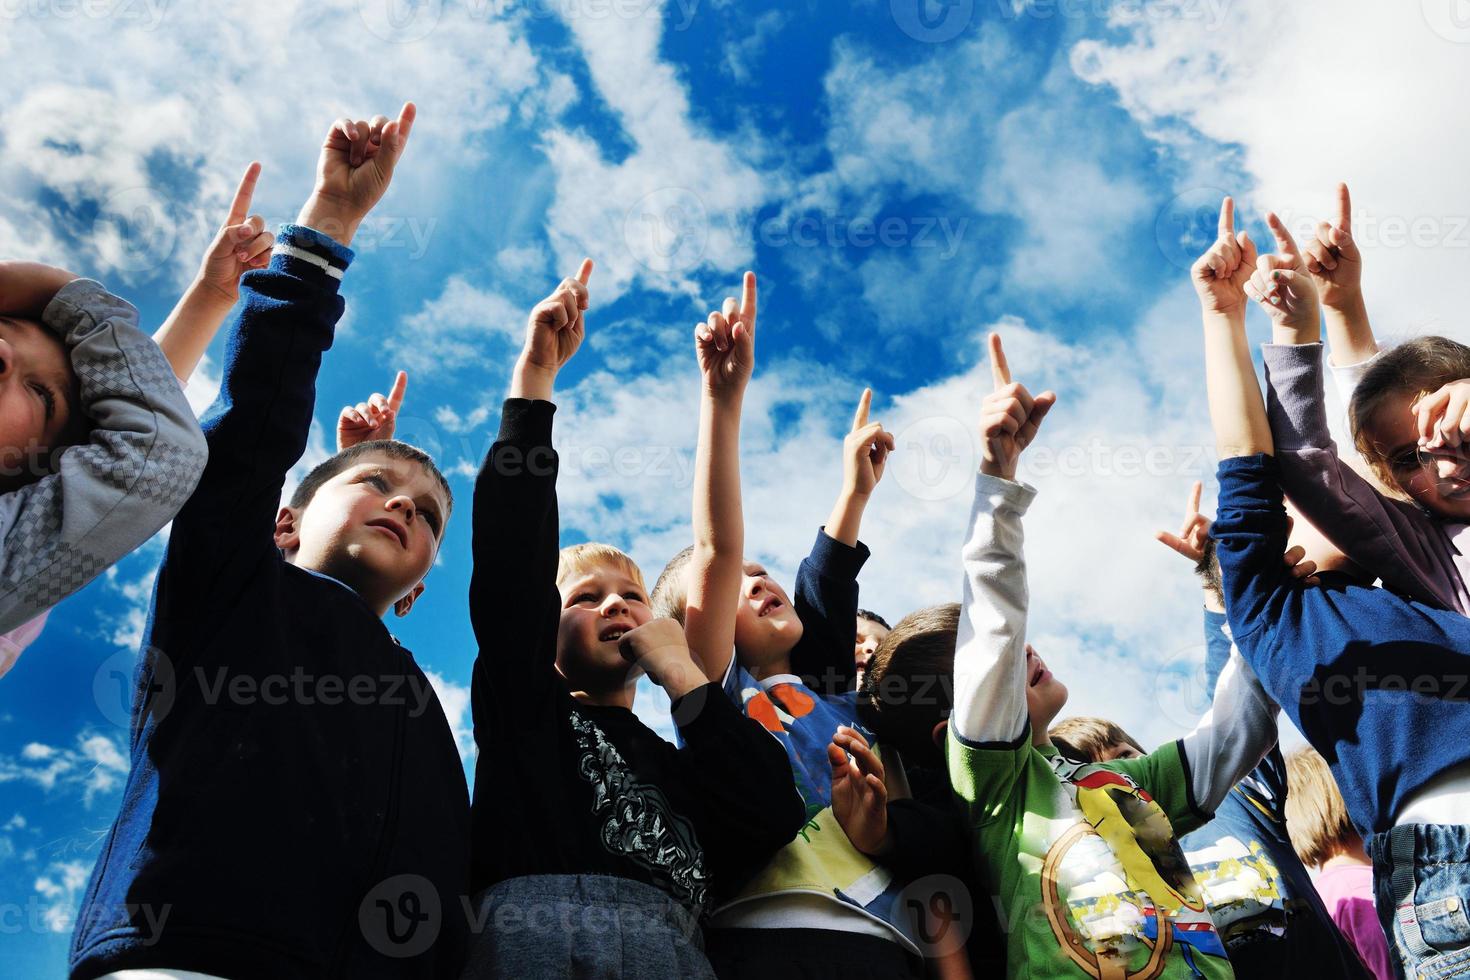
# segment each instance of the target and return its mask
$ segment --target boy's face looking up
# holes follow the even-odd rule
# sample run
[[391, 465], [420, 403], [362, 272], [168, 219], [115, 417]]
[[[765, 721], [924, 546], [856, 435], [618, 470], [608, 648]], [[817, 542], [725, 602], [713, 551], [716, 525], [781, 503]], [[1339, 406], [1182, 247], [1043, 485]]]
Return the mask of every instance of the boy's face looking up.
[[1047, 668], [1044, 662], [1031, 645], [1026, 644], [1026, 694], [1028, 711], [1033, 732], [1046, 732], [1067, 701], [1068, 690]]
[[746, 560], [743, 567], [743, 574], [735, 627], [735, 646], [741, 664], [759, 680], [773, 674], [790, 671], [789, 654], [803, 634], [803, 626], [787, 594], [768, 574], [762, 564]]
[[78, 386], [66, 346], [39, 322], [0, 316], [0, 454], [5, 457], [0, 486], [20, 486], [43, 476], [39, 457], [53, 449], [77, 441], [82, 418], [77, 408]]
[[324, 482], [304, 507], [283, 507], [277, 519], [276, 542], [292, 564], [335, 577], [357, 591], [381, 616], [392, 606], [403, 616], [423, 590], [423, 580], [436, 557], [449, 510], [449, 499], [436, 478], [419, 462], [371, 453]]
[[619, 641], [624, 633], [649, 622], [653, 617], [645, 591], [625, 568], [613, 561], [598, 561], [571, 573], [559, 586], [562, 603], [557, 642], [557, 665], [572, 690], [593, 694], [614, 693], [626, 686], [631, 665], [620, 653]]

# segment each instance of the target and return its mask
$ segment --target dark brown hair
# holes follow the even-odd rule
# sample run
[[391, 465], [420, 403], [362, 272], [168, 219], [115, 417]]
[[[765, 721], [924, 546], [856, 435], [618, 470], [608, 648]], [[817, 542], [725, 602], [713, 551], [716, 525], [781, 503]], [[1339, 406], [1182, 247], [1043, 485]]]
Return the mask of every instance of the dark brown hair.
[[1418, 396], [1434, 392], [1450, 382], [1470, 377], [1470, 347], [1441, 336], [1426, 336], [1407, 341], [1379, 354], [1364, 372], [1354, 391], [1349, 408], [1351, 434], [1356, 448], [1367, 461], [1377, 477], [1390, 487], [1401, 486], [1389, 459], [1369, 436], [1368, 431], [1375, 416], [1383, 407], [1386, 400], [1396, 394], [1408, 393]]
[[879, 644], [871, 658], [858, 699], [859, 720], [876, 735], [880, 743], [895, 746], [906, 759], [918, 764], [942, 764], [942, 756], [931, 735], [936, 724], [949, 718], [953, 708], [954, 658], [960, 611], [958, 602], [925, 607], [904, 617]]
[[[377, 456], [413, 462], [424, 468], [437, 482], [444, 492], [449, 508], [453, 508], [453, 495], [446, 479], [428, 454], [414, 446], [395, 440], [376, 440], [362, 443], [341, 451], [314, 467], [295, 489], [288, 505], [298, 510], [307, 506], [321, 487], [339, 474], [369, 457]], [[444, 514], [445, 523], [450, 515]]]

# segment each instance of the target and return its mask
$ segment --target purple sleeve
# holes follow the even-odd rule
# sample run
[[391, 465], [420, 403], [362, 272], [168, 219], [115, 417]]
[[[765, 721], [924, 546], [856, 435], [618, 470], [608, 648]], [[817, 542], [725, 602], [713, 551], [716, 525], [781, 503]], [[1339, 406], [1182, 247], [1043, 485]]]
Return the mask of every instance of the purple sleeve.
[[1436, 606], [1470, 614], [1470, 595], [1454, 563], [1453, 549], [1446, 533], [1431, 517], [1412, 504], [1386, 497], [1342, 461], [1328, 430], [1324, 399], [1322, 345], [1263, 345], [1267, 384], [1267, 408], [1283, 490], [1300, 512], [1351, 559], [1382, 580], [1391, 590]]

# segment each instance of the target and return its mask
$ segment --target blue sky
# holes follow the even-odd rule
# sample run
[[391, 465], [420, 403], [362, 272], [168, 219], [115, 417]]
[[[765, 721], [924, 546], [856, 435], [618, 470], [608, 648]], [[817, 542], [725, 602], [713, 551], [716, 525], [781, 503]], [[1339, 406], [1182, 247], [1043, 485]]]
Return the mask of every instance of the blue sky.
[[[1071, 712], [1110, 715], [1151, 744], [1183, 733], [1199, 710], [1197, 667], [1203, 653], [1196, 591], [1186, 568], [1150, 536], [1177, 523], [1190, 482], [1213, 473], [1188, 263], [1210, 237], [1220, 193], [1236, 193], [1259, 231], [1264, 206], [1303, 222], [1328, 209], [1335, 180], [1348, 179], [1369, 222], [1366, 292], [1381, 333], [1434, 330], [1466, 338], [1466, 136], [1447, 132], [1470, 71], [1455, 2], [1275, 4], [1241, 0], [859, 0], [850, 4], [719, 0], [356, 0], [220, 10], [155, 0], [109, 0], [84, 8], [41, 0], [0, 10], [0, 77], [11, 96], [0, 110], [0, 254], [65, 264], [134, 300], [148, 326], [159, 324], [191, 273], [247, 162], [265, 164], [255, 208], [273, 222], [289, 219], [309, 189], [317, 144], [331, 119], [419, 104], [420, 122], [391, 191], [363, 232], [345, 288], [349, 311], [322, 372], [311, 461], [324, 457], [337, 409], [411, 371], [400, 436], [432, 450], [467, 503], [474, 470], [490, 442], [527, 309], [586, 254], [597, 260], [586, 344], [559, 381], [564, 543], [597, 537], [629, 549], [651, 579], [687, 538], [696, 395], [691, 327], [754, 267], [763, 283], [758, 359], [743, 431], [748, 547], [789, 581], [840, 485], [839, 441], [864, 384], [899, 447], [863, 528], [874, 555], [863, 577], [863, 603], [894, 620], [919, 606], [956, 599], [987, 328], [1003, 331], [1017, 378], [1062, 396], [1023, 475], [1042, 490], [1028, 523], [1035, 644], [1073, 691]], [[62, 973], [72, 915], [125, 779], [126, 712], [116, 678], [129, 670], [161, 545], [157, 540], [62, 606], [0, 687], [0, 930], [13, 976]], [[393, 628], [436, 678], [471, 768], [466, 689], [475, 647], [463, 606], [470, 572], [466, 510], [460, 509], [420, 604]], [[189, 392], [201, 410], [217, 385], [218, 344]], [[657, 698], [639, 707], [663, 726]]]

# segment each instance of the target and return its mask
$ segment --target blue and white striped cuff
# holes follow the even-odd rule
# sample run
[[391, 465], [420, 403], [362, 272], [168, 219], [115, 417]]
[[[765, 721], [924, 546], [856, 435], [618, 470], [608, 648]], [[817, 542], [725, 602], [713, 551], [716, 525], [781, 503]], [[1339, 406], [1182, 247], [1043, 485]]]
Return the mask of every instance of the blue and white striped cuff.
[[312, 228], [289, 224], [281, 227], [273, 254], [293, 259], [315, 267], [334, 279], [341, 281], [354, 256], [352, 251]]

